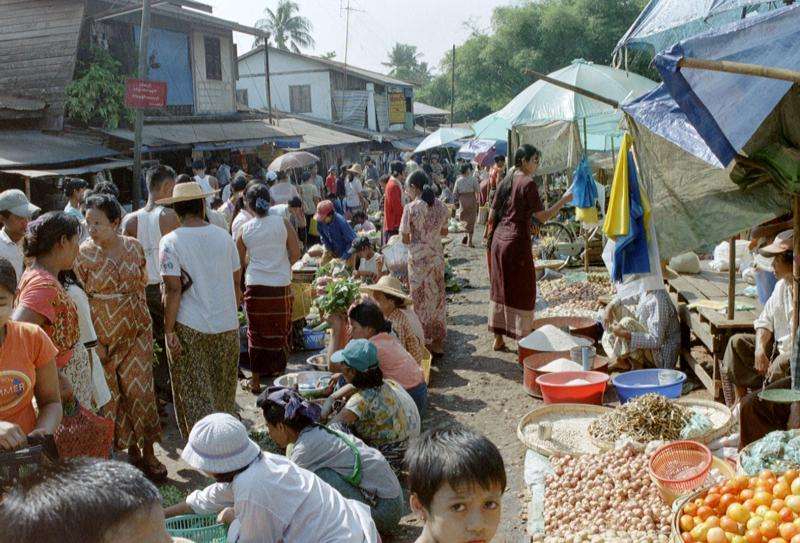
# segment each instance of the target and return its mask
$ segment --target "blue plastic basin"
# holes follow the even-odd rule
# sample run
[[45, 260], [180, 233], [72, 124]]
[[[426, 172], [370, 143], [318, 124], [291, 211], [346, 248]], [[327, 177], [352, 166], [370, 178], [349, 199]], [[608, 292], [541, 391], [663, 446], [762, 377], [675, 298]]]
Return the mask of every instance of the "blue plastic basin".
[[[615, 388], [621, 405], [636, 397], [651, 393], [658, 393], [668, 398], [675, 399], [681, 396], [683, 383], [686, 379], [686, 374], [677, 370], [653, 369], [645, 369], [626, 372], [612, 377], [611, 381]], [[659, 379], [659, 374], [662, 374], [662, 383]]]

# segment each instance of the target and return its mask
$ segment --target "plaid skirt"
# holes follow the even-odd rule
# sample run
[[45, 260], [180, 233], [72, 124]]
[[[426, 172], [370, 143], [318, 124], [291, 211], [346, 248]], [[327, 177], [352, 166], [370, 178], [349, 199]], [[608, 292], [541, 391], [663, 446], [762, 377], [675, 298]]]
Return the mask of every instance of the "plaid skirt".
[[292, 329], [292, 311], [293, 299], [291, 286], [281, 287], [273, 287], [257, 285], [248, 285], [244, 294], [244, 302], [248, 323], [248, 335], [249, 369], [254, 373], [268, 376], [284, 373], [287, 363]]

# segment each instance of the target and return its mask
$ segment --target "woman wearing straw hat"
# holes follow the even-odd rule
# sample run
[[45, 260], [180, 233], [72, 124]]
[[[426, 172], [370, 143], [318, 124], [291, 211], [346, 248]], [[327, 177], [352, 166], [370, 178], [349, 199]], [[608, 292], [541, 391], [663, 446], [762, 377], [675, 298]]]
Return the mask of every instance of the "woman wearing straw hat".
[[157, 201], [161, 205], [172, 205], [182, 225], [162, 238], [160, 245], [160, 271], [164, 281], [165, 295], [165, 334], [177, 422], [182, 436], [187, 436], [194, 423], [212, 412], [235, 412], [235, 398], [239, 349], [237, 309], [241, 301], [239, 255], [234, 241], [227, 232], [205, 221], [206, 199], [210, 194], [194, 181], [175, 185], [172, 197]]
[[287, 458], [262, 451], [258, 445], [250, 439], [244, 425], [230, 414], [214, 413], [197, 422], [188, 437], [188, 442], [181, 455], [182, 459], [194, 468], [217, 480], [204, 489], [192, 492], [185, 501], [166, 509], [165, 516], [170, 517], [185, 514], [219, 514], [220, 520], [230, 525], [227, 540], [252, 543], [295, 542], [344, 543], [377, 543], [380, 539], [368, 507], [360, 502], [346, 498], [311, 472], [300, 468]]
[[362, 286], [361, 290], [374, 299], [386, 319], [391, 322], [393, 331], [398, 337], [403, 346], [414, 358], [421, 365], [426, 355], [422, 324], [411, 306], [411, 298], [404, 292], [401, 281], [389, 274], [380, 278], [375, 285]]

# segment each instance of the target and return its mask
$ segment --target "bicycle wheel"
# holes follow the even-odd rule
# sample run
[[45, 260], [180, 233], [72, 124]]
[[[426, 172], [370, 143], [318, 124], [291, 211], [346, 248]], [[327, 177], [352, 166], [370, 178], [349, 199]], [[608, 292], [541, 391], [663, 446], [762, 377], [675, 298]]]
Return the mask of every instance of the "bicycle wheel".
[[538, 237], [540, 239], [547, 237], [553, 238], [560, 243], [571, 243], [575, 241], [574, 235], [567, 227], [560, 223], [554, 222], [546, 222], [540, 229]]

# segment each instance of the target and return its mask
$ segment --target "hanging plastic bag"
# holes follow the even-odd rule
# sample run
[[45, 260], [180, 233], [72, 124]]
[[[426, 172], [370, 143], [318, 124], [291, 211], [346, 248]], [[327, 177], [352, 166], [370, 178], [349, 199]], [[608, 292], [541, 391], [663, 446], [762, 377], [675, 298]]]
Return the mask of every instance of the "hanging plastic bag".
[[578, 165], [573, 175], [573, 183], [572, 187], [573, 193], [573, 204], [576, 208], [576, 219], [582, 222], [587, 223], [594, 224], [598, 222], [598, 217], [596, 205], [598, 194], [596, 184], [587, 158], [584, 156]]

